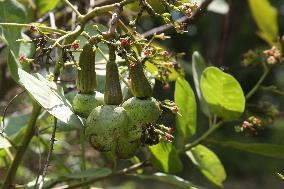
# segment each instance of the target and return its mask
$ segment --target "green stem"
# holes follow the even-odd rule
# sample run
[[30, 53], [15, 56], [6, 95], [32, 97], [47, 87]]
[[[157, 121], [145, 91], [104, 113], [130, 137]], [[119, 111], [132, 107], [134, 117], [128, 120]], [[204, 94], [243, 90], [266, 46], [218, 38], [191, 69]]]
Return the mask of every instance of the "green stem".
[[196, 146], [202, 142], [215, 131], [222, 126], [222, 122], [220, 122], [216, 124], [211, 127], [202, 135], [194, 141], [191, 143], [185, 145], [184, 148], [179, 151], [179, 153], [182, 153], [187, 151], [191, 149]]
[[20, 27], [33, 27], [33, 26], [40, 29], [47, 30], [48, 30], [62, 34], [66, 34], [69, 33], [63, 30], [53, 28], [45, 26], [38, 25], [28, 24], [12, 23], [0, 23], [0, 26], [5, 26]]
[[[83, 127], [80, 131], [80, 165], [81, 171], [85, 171], [86, 169], [86, 165], [85, 150], [85, 130]], [[82, 189], [87, 189], [90, 187], [85, 187]], [[82, 181], [86, 181], [86, 179], [82, 179]]]
[[281, 96], [284, 96], [284, 91], [278, 90], [276, 86], [263, 86], [259, 89], [261, 90], [269, 92], [272, 92]]
[[[54, 47], [58, 45], [60, 45], [59, 42], [65, 39], [64, 45], [65, 44], [69, 44], [76, 40], [77, 37], [81, 34], [84, 29], [85, 28], [79, 25], [73, 30], [74, 31], [68, 33], [61, 37], [57, 39], [53, 46]], [[54, 69], [54, 71], [53, 73], [56, 81], [60, 74], [60, 70], [63, 64], [64, 64], [64, 60], [60, 59], [56, 62]], [[61, 54], [60, 57], [62, 56]]]
[[27, 148], [31, 140], [34, 135], [34, 132], [36, 121], [40, 113], [41, 108], [42, 107], [35, 102], [34, 101], [32, 113], [30, 118], [24, 135], [23, 138], [22, 144], [19, 146], [14, 159], [11, 166], [10, 167], [6, 176], [6, 178], [2, 187], [2, 189], [11, 189], [12, 187], [13, 182], [15, 178], [17, 170], [19, 166]]
[[115, 7], [120, 6], [124, 6], [131, 3], [135, 2], [137, 0], [123, 0], [123, 1], [119, 3], [115, 3], [110, 5], [107, 5], [99, 7], [94, 8], [92, 11], [81, 17], [82, 18], [78, 21], [83, 25], [96, 16], [110, 11], [114, 9]]
[[266, 67], [264, 67], [264, 71], [258, 82], [256, 84], [247, 94], [246, 96], [246, 100], [247, 100], [254, 95], [259, 88], [260, 86], [263, 82], [269, 73], [270, 69]]
[[74, 5], [69, 2], [69, 0], [62, 0], [77, 14], [77, 15], [79, 18], [82, 17], [81, 13], [76, 9]]

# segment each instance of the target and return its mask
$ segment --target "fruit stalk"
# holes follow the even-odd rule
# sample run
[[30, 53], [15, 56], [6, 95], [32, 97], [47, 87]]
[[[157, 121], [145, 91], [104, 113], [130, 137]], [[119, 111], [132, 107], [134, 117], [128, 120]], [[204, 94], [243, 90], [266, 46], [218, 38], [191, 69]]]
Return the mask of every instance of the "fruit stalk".
[[139, 61], [135, 63], [130, 63], [132, 62], [128, 61], [129, 69], [129, 74], [131, 81], [131, 90], [133, 95], [138, 98], [148, 98], [152, 96], [152, 89], [150, 84], [144, 72], [142, 63]]
[[106, 69], [106, 78], [105, 91], [104, 96], [105, 104], [112, 105], [117, 105], [121, 104], [123, 99], [122, 94], [119, 78], [118, 68], [115, 62], [116, 61], [116, 57], [115, 50], [116, 52], [116, 47], [112, 45], [109, 45], [109, 61], [107, 62]]
[[86, 43], [83, 48], [83, 50], [79, 58], [79, 66], [78, 73], [76, 81], [77, 89], [78, 89], [80, 93], [85, 94], [93, 93], [97, 85], [96, 80], [95, 63], [96, 51], [95, 51], [90, 43]]

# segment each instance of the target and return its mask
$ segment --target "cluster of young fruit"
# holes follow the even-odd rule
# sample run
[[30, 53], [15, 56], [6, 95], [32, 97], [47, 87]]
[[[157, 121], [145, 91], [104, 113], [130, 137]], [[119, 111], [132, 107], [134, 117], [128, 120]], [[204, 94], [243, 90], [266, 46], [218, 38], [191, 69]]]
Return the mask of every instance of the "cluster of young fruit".
[[[130, 46], [114, 43], [119, 40], [112, 39], [107, 45], [109, 49], [109, 59], [106, 65], [106, 78], [104, 94], [104, 102], [98, 99], [95, 92], [96, 86], [95, 60], [96, 52], [96, 44], [103, 38], [109, 39], [108, 33], [90, 39], [84, 46], [79, 59], [79, 68], [77, 71], [77, 78], [76, 83], [78, 91], [73, 101], [73, 108], [78, 115], [86, 119], [85, 130], [86, 138], [95, 149], [104, 152], [110, 152], [120, 159], [125, 159], [133, 157], [139, 147], [148, 144], [156, 144], [163, 138], [172, 139], [171, 130], [163, 126], [156, 127], [156, 123], [161, 115], [160, 103], [156, 99], [152, 97], [152, 88], [144, 72], [142, 63], [137, 58], [134, 63], [131, 57], [131, 50]], [[130, 89], [133, 97], [123, 100], [119, 76], [118, 67], [116, 63], [116, 56], [118, 50], [128, 66], [130, 82]]]

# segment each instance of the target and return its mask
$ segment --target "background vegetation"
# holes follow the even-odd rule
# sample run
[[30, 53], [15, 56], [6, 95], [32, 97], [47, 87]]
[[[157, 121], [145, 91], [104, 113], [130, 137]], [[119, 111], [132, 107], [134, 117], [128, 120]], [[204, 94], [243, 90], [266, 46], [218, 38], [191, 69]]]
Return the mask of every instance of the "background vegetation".
[[[277, 173], [284, 173], [283, 111], [284, 79], [283, 75], [284, 69], [281, 63], [268, 68], [269, 72], [265, 75], [267, 67], [262, 65], [263, 61], [263, 51], [270, 49], [273, 45], [279, 49], [283, 48], [284, 20], [284, 2], [277, 0], [248, 0], [244, 1], [222, 0], [213, 0], [207, 8], [195, 18], [190, 20], [185, 33], [178, 33], [172, 28], [166, 29], [160, 18], [150, 16], [146, 14], [141, 17], [137, 24], [137, 31], [148, 39], [153, 35], [152, 28], [163, 26], [161, 31], [171, 38], [164, 40], [155, 40], [156, 43], [166, 48], [169, 52], [177, 54], [182, 53], [178, 61], [190, 86], [189, 91], [181, 100], [177, 98], [178, 85], [182, 88], [188, 87], [186, 80], [171, 80], [166, 87], [164, 82], [156, 80], [154, 88], [154, 97], [162, 101], [167, 99], [175, 100], [180, 109], [184, 111], [183, 120], [191, 116], [194, 100], [187, 94], [193, 92], [196, 98], [197, 105], [196, 116], [196, 135], [187, 136], [187, 141], [193, 142], [208, 131], [208, 119], [201, 108], [194, 82], [194, 64], [204, 64], [217, 67], [232, 75], [241, 84], [244, 94], [248, 94], [256, 85], [261, 77], [266, 76], [251, 97], [246, 102], [246, 110], [238, 120], [227, 122], [201, 143], [212, 150], [213, 155], [206, 150], [200, 149], [201, 156], [205, 154], [214, 157], [202, 163], [191, 161], [188, 154], [179, 155], [183, 169], [176, 165], [170, 168], [170, 162], [175, 160], [167, 154], [162, 154], [163, 149], [152, 149], [153, 156], [163, 163], [162, 168], [158, 166], [146, 166], [143, 173], [139, 171], [127, 176], [122, 172], [114, 172], [118, 175], [109, 177], [113, 163], [109, 157], [94, 150], [86, 142], [86, 166], [91, 169], [86, 172], [80, 172], [82, 164], [80, 150], [79, 132], [73, 127], [67, 125], [62, 122], [58, 122], [54, 146], [54, 150], [50, 153], [51, 144], [50, 140], [53, 133], [53, 116], [47, 113], [42, 112], [36, 124], [36, 131], [18, 169], [15, 182], [18, 187], [33, 188], [37, 176], [45, 172], [45, 188], [58, 182], [63, 185], [70, 180], [71, 185], [91, 179], [94, 186], [104, 188], [143, 188], [147, 187], [162, 188], [190, 188], [188, 181], [206, 188], [216, 188], [221, 187], [233, 189], [244, 188], [283, 188], [283, 180]], [[13, 77], [13, 70], [8, 70], [8, 64], [19, 60], [22, 55], [28, 58], [34, 58], [36, 50], [34, 46], [28, 43], [15, 42], [19, 39], [29, 39], [30, 33], [29, 27], [8, 26], [1, 24], [1, 39], [0, 54], [0, 106], [2, 114], [5, 118], [5, 131], [0, 139], [0, 183], [3, 183], [16, 152], [12, 144], [21, 144], [28, 120], [31, 115], [33, 101], [28, 93], [24, 92], [23, 85], [27, 90], [30, 80], [23, 81], [22, 86], [18, 85]], [[0, 2], [0, 22], [29, 24], [34, 22], [44, 24], [35, 26], [49, 26], [58, 28], [64, 31], [74, 30], [76, 15], [72, 9], [61, 0], [5, 0]], [[65, 95], [68, 99], [72, 99], [76, 90], [74, 85], [75, 71], [66, 69], [61, 77], [62, 82], [57, 84], [64, 87]], [[70, 2], [77, 7], [80, 12], [85, 14], [97, 6], [111, 4], [115, 1], [102, 0], [98, 1], [81, 0]], [[151, 154], [147, 149], [142, 148], [134, 159], [118, 161], [116, 171], [144, 161]], [[178, 116], [166, 110], [162, 121], [165, 125], [175, 128], [175, 145], [179, 146], [181, 137], [177, 123]], [[243, 124], [252, 115], [261, 120], [262, 125], [255, 130], [246, 129], [242, 132], [237, 132]], [[109, 15], [99, 15], [91, 20], [93, 24], [100, 24], [100, 28], [104, 29], [108, 27]], [[28, 64], [31, 70], [38, 70], [45, 78], [48, 74], [45, 69], [45, 62], [40, 60], [38, 64]], [[126, 24], [138, 14], [127, 6], [121, 17]], [[104, 84], [104, 74], [98, 72], [98, 91], [103, 92]], [[181, 181], [173, 177], [164, 179], [163, 175], [158, 174], [173, 174], [186, 180]], [[220, 164], [221, 168], [212, 169], [211, 159]], [[173, 19], [177, 19], [184, 16], [182, 13], [172, 12]], [[94, 32], [92, 26], [87, 26], [87, 31]], [[94, 181], [105, 177], [109, 178], [99, 182]], [[55, 60], [51, 60], [49, 67], [53, 67]], [[15, 94], [19, 95], [10, 103]], [[266, 144], [262, 146], [253, 146], [256, 144]], [[26, 74], [21, 78], [29, 78]], [[221, 172], [223, 166], [226, 173]], [[46, 163], [49, 155], [51, 160]], [[11, 57], [11, 50], [15, 55]], [[243, 64], [250, 63], [249, 67]], [[6, 136], [12, 141], [7, 141]], [[51, 57], [56, 57], [56, 53]], [[100, 55], [99, 60], [103, 60]], [[198, 0], [199, 4], [203, 1]]]

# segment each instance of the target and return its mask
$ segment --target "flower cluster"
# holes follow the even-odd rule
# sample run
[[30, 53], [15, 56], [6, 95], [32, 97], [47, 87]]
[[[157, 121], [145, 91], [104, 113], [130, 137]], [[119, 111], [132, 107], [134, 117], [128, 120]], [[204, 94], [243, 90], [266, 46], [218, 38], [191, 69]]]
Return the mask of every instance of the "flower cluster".
[[179, 7], [182, 12], [187, 16], [190, 17], [192, 14], [193, 10], [198, 8], [198, 6], [196, 2], [192, 3], [184, 3]]
[[277, 47], [273, 46], [272, 48], [267, 50], [263, 51], [264, 54], [266, 59], [266, 63], [270, 65], [274, 65], [280, 62], [282, 57], [282, 53], [281, 52]]
[[243, 122], [241, 126], [236, 126], [235, 129], [238, 133], [239, 132], [248, 131], [252, 133], [253, 135], [257, 135], [258, 133], [258, 131], [257, 131], [262, 125], [262, 121], [258, 118], [254, 116], [250, 116], [249, 118], [244, 121]]

